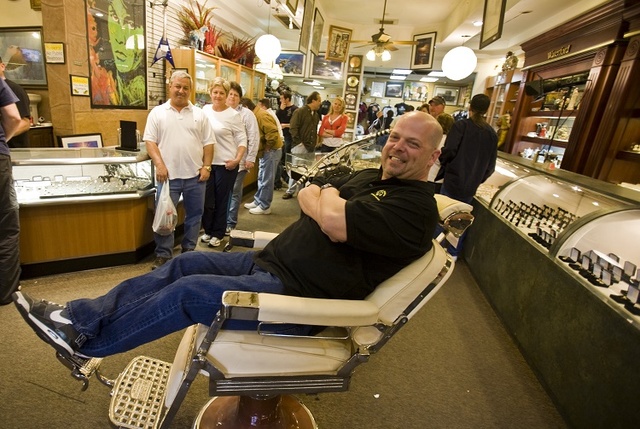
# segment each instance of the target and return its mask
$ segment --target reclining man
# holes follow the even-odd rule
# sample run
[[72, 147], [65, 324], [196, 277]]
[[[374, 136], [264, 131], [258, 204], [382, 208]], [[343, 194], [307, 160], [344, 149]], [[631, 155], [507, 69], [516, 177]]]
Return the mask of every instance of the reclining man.
[[102, 297], [69, 301], [65, 306], [33, 299], [23, 292], [13, 294], [17, 309], [38, 335], [65, 357], [102, 357], [126, 351], [197, 323], [210, 325], [221, 304], [223, 291], [234, 290], [339, 299], [363, 299], [380, 283], [429, 251], [438, 216], [432, 185], [427, 182], [428, 171], [440, 154], [438, 147], [443, 131], [435, 118], [422, 112], [411, 112], [400, 118], [383, 150], [380, 169], [370, 169], [339, 177], [316, 176], [308, 187], [300, 191], [298, 200], [302, 211], [301, 217], [261, 250], [235, 253], [205, 252], [190, 252], [180, 255], [155, 271], [124, 281]]

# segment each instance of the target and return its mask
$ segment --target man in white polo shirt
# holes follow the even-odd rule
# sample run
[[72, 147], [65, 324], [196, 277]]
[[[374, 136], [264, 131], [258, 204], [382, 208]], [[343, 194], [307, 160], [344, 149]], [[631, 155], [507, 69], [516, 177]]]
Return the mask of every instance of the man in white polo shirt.
[[[157, 184], [157, 195], [159, 197], [163, 184], [169, 181], [171, 198], [176, 207], [182, 194], [185, 213], [184, 234], [182, 242], [182, 252], [192, 251], [196, 247], [204, 205], [206, 182], [210, 174], [215, 136], [208, 120], [200, 108], [190, 103], [190, 96], [193, 85], [192, 77], [184, 71], [177, 71], [171, 76], [169, 89], [170, 97], [169, 101], [153, 109], [148, 116], [144, 134], [147, 150], [154, 164]], [[162, 235], [154, 233], [156, 258], [151, 268], [155, 270], [173, 257], [174, 234]]]

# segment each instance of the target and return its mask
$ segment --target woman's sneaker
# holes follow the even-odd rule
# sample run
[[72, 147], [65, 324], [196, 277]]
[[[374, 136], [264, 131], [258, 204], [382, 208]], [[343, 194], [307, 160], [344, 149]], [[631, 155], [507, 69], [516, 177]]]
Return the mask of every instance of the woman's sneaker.
[[77, 351], [84, 343], [87, 338], [73, 327], [72, 322], [61, 314], [65, 309], [65, 306], [43, 300], [35, 300], [23, 292], [17, 292], [12, 295], [15, 305], [22, 316], [40, 338], [52, 346], [60, 353], [64, 356], [71, 357], [75, 355], [81, 355]]

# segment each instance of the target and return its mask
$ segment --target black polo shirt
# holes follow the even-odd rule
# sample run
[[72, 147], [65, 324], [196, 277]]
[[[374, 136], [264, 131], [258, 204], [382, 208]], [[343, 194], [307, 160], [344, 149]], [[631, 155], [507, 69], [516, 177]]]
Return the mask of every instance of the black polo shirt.
[[433, 186], [425, 182], [394, 179], [380, 180], [380, 170], [369, 169], [358, 172], [333, 184], [340, 190], [341, 197], [346, 199], [347, 243], [333, 243], [321, 230], [316, 222], [304, 214], [270, 243], [266, 248], [256, 254], [255, 261], [257, 265], [277, 276], [283, 283], [288, 294], [309, 297], [352, 299], [361, 299], [367, 296], [376, 286], [431, 249], [433, 235], [438, 218], [437, 207], [433, 195]]

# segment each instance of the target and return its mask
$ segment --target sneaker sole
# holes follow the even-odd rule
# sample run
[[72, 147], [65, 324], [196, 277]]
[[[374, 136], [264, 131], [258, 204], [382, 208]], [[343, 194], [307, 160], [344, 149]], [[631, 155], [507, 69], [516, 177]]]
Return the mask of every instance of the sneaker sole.
[[14, 302], [21, 315], [34, 331], [40, 339], [52, 346], [60, 353], [66, 357], [72, 358], [77, 352], [65, 341], [49, 328], [32, 315], [29, 311], [30, 306], [20, 291], [14, 294], [18, 297]]

